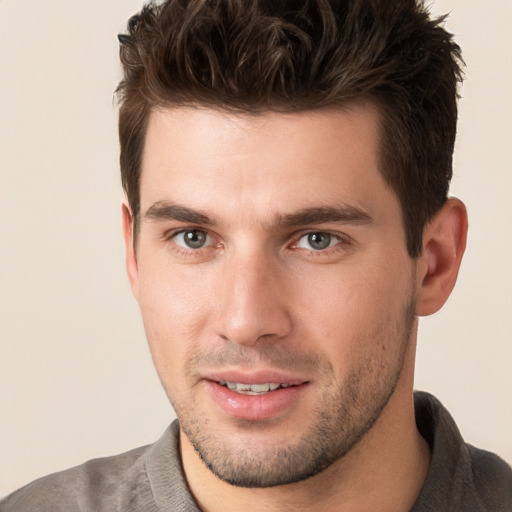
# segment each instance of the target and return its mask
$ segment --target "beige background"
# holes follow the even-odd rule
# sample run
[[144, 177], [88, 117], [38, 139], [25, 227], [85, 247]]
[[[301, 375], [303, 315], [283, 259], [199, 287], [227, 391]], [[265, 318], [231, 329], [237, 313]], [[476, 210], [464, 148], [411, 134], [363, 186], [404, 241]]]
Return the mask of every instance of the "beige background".
[[[116, 113], [112, 101], [118, 73], [116, 33], [123, 30], [126, 18], [142, 5], [140, 0], [0, 0], [0, 477], [0, 495], [38, 476], [79, 463], [88, 458], [119, 452], [155, 440], [174, 416], [153, 371], [135, 301], [131, 297], [125, 276], [120, 226], [120, 190], [117, 159]], [[453, 10], [448, 25], [464, 49], [468, 68], [461, 109], [453, 193], [466, 201], [470, 216], [469, 246], [456, 291], [441, 314], [421, 321], [416, 388], [433, 391], [451, 411], [467, 441], [494, 451], [512, 463], [512, 64], [512, 4], [511, 0], [434, 0], [433, 9], [438, 13]]]

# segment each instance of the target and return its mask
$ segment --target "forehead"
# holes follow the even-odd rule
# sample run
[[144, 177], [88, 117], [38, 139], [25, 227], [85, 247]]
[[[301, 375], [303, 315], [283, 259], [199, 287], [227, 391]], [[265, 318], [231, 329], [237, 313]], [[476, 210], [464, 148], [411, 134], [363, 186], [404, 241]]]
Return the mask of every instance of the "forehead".
[[370, 104], [355, 104], [345, 109], [315, 111], [287, 114], [270, 112], [254, 115], [233, 114], [205, 108], [180, 107], [153, 111], [148, 126], [142, 164], [141, 187], [141, 213], [159, 201], [171, 201], [204, 210], [216, 209], [220, 211], [231, 206], [256, 215], [286, 213], [290, 210], [341, 203], [371, 211], [382, 200], [396, 202], [394, 195], [379, 173], [378, 150], [378, 111]]

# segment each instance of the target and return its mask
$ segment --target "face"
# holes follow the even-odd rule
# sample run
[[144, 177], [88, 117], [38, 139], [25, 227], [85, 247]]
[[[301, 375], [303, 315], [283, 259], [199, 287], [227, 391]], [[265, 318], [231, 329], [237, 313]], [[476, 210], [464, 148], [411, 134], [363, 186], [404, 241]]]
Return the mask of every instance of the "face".
[[158, 374], [180, 420], [182, 442], [191, 444], [209, 468], [224, 481], [241, 486], [271, 486], [298, 481], [321, 471], [348, 452], [376, 422], [398, 383], [412, 329], [414, 305], [414, 265], [408, 256], [398, 200], [379, 174], [378, 163], [377, 113], [370, 106], [358, 105], [343, 111], [238, 116], [205, 109], [181, 108], [153, 112], [148, 128], [141, 180], [141, 210], [136, 255], [127, 257], [133, 291], [140, 305], [151, 352]]

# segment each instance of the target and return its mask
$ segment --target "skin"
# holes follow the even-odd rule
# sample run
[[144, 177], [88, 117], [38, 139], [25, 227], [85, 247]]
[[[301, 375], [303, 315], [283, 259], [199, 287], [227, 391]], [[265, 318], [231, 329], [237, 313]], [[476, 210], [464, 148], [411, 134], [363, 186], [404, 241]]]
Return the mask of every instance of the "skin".
[[[429, 450], [415, 427], [412, 395], [417, 316], [439, 310], [453, 288], [464, 248], [467, 223], [463, 204], [452, 198], [425, 230], [423, 255], [414, 261], [408, 256], [398, 199], [378, 171], [378, 112], [369, 104], [355, 104], [344, 110], [286, 114], [266, 113], [255, 116], [234, 115], [203, 108], [181, 108], [153, 111], [148, 128], [141, 177], [141, 211], [136, 249], [133, 243], [133, 220], [127, 206], [123, 210], [128, 272], [134, 295], [139, 302], [153, 360], [162, 383], [176, 411], [181, 427], [180, 448], [187, 481], [202, 510], [394, 510], [409, 510], [418, 495], [428, 472]], [[284, 391], [284, 405], [271, 403], [270, 414], [260, 397], [245, 399], [253, 405], [240, 417], [218, 395], [220, 378], [242, 382], [292, 382], [298, 385], [294, 392]]]

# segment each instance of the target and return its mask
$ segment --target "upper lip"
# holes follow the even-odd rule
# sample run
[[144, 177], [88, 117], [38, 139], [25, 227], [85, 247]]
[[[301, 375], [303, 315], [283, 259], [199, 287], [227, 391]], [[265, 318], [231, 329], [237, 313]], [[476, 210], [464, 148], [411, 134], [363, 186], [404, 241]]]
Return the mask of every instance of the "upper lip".
[[219, 370], [210, 372], [203, 375], [204, 379], [216, 382], [232, 382], [251, 385], [255, 384], [272, 383], [295, 385], [304, 384], [308, 380], [303, 378], [297, 377], [278, 370], [248, 370], [244, 371], [240, 370]]

